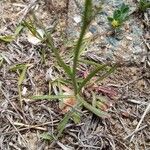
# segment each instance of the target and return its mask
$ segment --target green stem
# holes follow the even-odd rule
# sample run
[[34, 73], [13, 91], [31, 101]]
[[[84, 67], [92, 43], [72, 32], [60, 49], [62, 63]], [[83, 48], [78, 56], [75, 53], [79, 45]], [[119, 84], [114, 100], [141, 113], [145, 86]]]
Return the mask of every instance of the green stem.
[[77, 70], [77, 66], [80, 53], [80, 49], [82, 45], [83, 38], [86, 32], [86, 30], [91, 20], [90, 21], [91, 17], [91, 14], [89, 13], [92, 13], [92, 1], [90, 0], [86, 0], [85, 3], [85, 8], [83, 16], [83, 24], [81, 28], [81, 32], [79, 38], [74, 52], [73, 67], [73, 71], [72, 80], [74, 88], [75, 96], [77, 93], [77, 87], [78, 89], [77, 85], [76, 74]]

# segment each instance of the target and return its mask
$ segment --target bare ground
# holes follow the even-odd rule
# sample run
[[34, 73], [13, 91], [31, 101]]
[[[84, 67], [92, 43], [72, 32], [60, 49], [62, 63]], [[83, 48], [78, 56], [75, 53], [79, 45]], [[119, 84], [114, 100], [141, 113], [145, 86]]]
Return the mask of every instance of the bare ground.
[[[63, 135], [58, 139], [60, 140], [51, 143], [51, 142], [44, 140], [39, 136], [43, 133], [55, 134], [58, 123], [62, 118], [63, 114], [59, 108], [57, 100], [53, 101], [41, 100], [43, 101], [33, 101], [27, 98], [32, 95], [43, 94], [48, 94], [50, 90], [49, 84], [46, 78], [46, 75], [49, 68], [52, 69], [53, 78], [64, 77], [63, 73], [60, 68], [56, 65], [53, 54], [48, 49], [45, 45], [40, 44], [35, 46], [28, 42], [26, 31], [24, 31], [16, 40], [8, 44], [1, 42], [0, 45], [0, 53], [3, 57], [3, 62], [0, 68], [0, 149], [5, 150], [24, 150], [40, 150], [63, 149], [67, 150], [76, 149], [86, 149], [92, 150], [96, 149], [109, 150], [135, 150], [150, 150], [150, 117], [149, 113], [150, 107], [150, 69], [145, 60], [137, 65], [130, 64], [127, 66], [122, 65], [108, 78], [103, 81], [99, 86], [110, 87], [117, 92], [117, 97], [108, 100], [112, 103], [112, 107], [108, 111], [110, 115], [109, 119], [101, 119], [90, 113], [84, 109], [82, 114], [81, 123], [76, 125], [71, 121], [68, 123]], [[63, 42], [62, 38], [62, 31], [67, 27], [67, 8], [66, 1], [55, 1], [53, 7], [46, 5], [44, 1], [41, 1], [36, 4], [35, 12], [45, 25], [49, 27], [53, 25], [53, 21], [57, 15], [59, 23], [53, 35], [56, 40], [56, 44], [61, 50], [61, 54], [68, 53], [68, 48], [62, 46]], [[28, 12], [29, 5], [29, 1], [18, 1], [9, 0], [5, 1], [0, 1], [0, 21], [0, 34], [12, 34], [14, 31], [18, 23], [28, 15], [30, 16], [33, 12]], [[21, 109], [19, 100], [17, 83], [18, 83], [18, 73], [15, 73], [9, 70], [13, 64], [32, 64], [27, 70], [26, 77], [21, 87], [22, 91], [27, 90], [23, 96], [23, 105]], [[45, 49], [45, 64], [42, 63], [41, 53], [41, 49]], [[52, 91], [54, 90], [55, 86], [52, 86]], [[68, 57], [64, 57], [68, 62]]]

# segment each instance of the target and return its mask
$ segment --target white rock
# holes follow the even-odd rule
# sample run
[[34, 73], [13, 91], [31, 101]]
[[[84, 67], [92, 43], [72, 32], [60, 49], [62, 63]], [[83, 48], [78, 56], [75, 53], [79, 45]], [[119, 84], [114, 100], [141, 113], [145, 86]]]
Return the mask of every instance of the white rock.
[[24, 97], [26, 95], [27, 89], [26, 87], [23, 87], [22, 94]]
[[73, 18], [76, 23], [80, 23], [82, 19], [81, 20], [81, 16], [77, 15]]

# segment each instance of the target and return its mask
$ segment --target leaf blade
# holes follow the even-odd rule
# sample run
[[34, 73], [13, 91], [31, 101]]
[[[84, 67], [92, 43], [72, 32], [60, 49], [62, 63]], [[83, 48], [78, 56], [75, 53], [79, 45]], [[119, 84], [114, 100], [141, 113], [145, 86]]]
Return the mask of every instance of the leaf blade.
[[101, 70], [105, 69], [107, 66], [108, 65], [101, 65], [103, 66], [99, 66], [94, 69], [83, 81], [80, 85], [78, 89], [78, 92], [80, 92], [83, 87], [88, 83], [86, 82], [89, 82], [91, 78], [92, 78]]
[[42, 99], [51, 100], [56, 99], [69, 98], [74, 96], [72, 95], [40, 95], [38, 96], [34, 96], [30, 97], [31, 99], [36, 100], [44, 100]]
[[107, 112], [101, 111], [98, 109], [94, 107], [87, 102], [81, 97], [78, 95], [78, 100], [82, 103], [85, 108], [86, 108], [94, 114], [98, 116], [99, 117], [101, 117], [106, 118], [110, 116], [106, 113]]

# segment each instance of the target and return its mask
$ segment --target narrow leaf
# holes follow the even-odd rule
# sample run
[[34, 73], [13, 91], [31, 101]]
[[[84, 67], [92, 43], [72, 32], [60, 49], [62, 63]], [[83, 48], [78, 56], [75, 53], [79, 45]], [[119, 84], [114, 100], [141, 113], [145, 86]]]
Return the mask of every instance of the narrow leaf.
[[72, 115], [72, 118], [75, 124], [77, 124], [81, 122], [81, 117], [80, 113], [76, 112], [75, 111]]
[[23, 26], [27, 27], [29, 30], [33, 35], [34, 36], [39, 39], [42, 40], [43, 38], [40, 33], [40, 31], [39, 33], [37, 28], [36, 30], [36, 26], [35, 28], [32, 22], [28, 22], [24, 21], [23, 24]]
[[94, 114], [100, 117], [104, 117], [105, 118], [109, 116], [107, 113], [100, 110], [94, 107], [84, 100], [82, 97], [78, 96], [78, 100], [82, 103], [85, 108], [86, 108]]
[[112, 67], [105, 73], [99, 78], [94, 82], [96, 83], [102, 80], [107, 77], [116, 70], [116, 68], [118, 67], [114, 66]]
[[47, 133], [44, 133], [40, 134], [40, 138], [42, 138], [44, 140], [52, 141], [54, 139], [52, 135], [46, 132]]
[[88, 81], [89, 83], [90, 79], [94, 77], [100, 70], [104, 70], [107, 66], [108, 65], [101, 65], [103, 66], [99, 66], [92, 71], [83, 81], [80, 85], [78, 89], [78, 92], [80, 92], [80, 91], [87, 83]]
[[8, 35], [4, 36], [0, 36], [0, 41], [7, 42], [8, 42], [8, 43], [13, 41], [15, 37], [16, 36], [11, 35]]
[[78, 62], [79, 57], [80, 53], [81, 45], [82, 47], [83, 38], [85, 34], [90, 22], [91, 22], [92, 18], [91, 19], [92, 13], [92, 0], [86, 0], [85, 2], [85, 6], [82, 20], [83, 24], [81, 28], [81, 30], [79, 38], [77, 42], [77, 44], [74, 51], [73, 66], [73, 70], [72, 81], [74, 86], [75, 94], [77, 94], [77, 87], [76, 74]]
[[63, 119], [62, 119], [58, 125], [58, 129], [57, 127], [58, 130], [58, 133], [56, 137], [56, 139], [58, 139], [64, 130], [73, 112], [70, 111], [66, 114], [65, 115]]
[[26, 72], [27, 70], [27, 66], [25, 66], [19, 78], [18, 83], [19, 87], [21, 85], [25, 77]]
[[18, 25], [15, 31], [15, 36], [19, 35], [19, 34], [22, 30], [24, 27], [21, 23], [19, 26]]
[[55, 55], [57, 61], [60, 67], [62, 67], [67, 75], [70, 77], [72, 76], [72, 72], [69, 66], [67, 65], [66, 64], [63, 60], [59, 53], [57, 48], [55, 48], [53, 40], [51, 36], [49, 35], [51, 34], [47, 34], [46, 30], [45, 33], [47, 39], [47, 43], [50, 48], [51, 48]]
[[107, 17], [108, 21], [112, 22], [113, 20], [113, 18], [111, 17]]
[[42, 99], [51, 100], [56, 99], [69, 98], [74, 97], [71, 95], [40, 95], [38, 96], [32, 96], [31, 99], [36, 100], [44, 100]]
[[26, 64], [17, 64], [13, 66], [11, 66], [9, 70], [11, 71], [22, 70], [25, 68]]
[[[61, 135], [65, 128], [69, 120], [72, 116], [75, 112], [76, 114], [76, 110], [74, 108], [75, 108], [78, 108], [76, 109], [81, 108], [81, 103], [78, 104], [73, 108], [71, 108], [73, 109], [68, 112], [67, 111], [67, 115], [66, 113], [63, 119], [62, 119], [58, 125], [57, 130], [58, 128], [58, 133], [55, 139], [57, 140]], [[78, 120], [79, 122], [79, 117]]]

